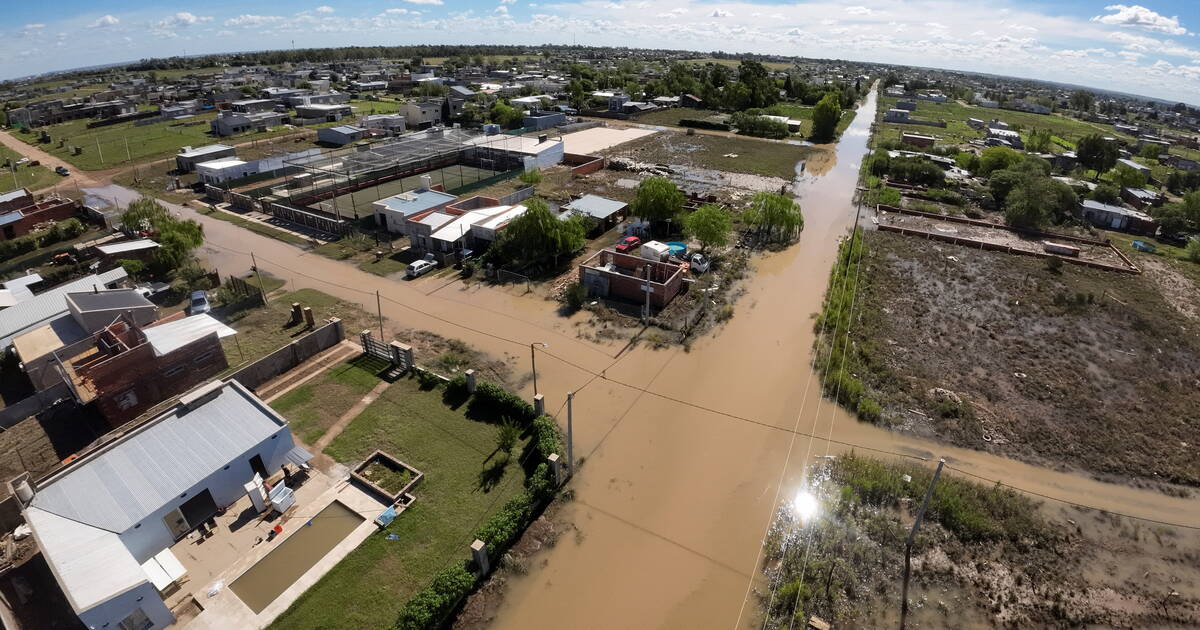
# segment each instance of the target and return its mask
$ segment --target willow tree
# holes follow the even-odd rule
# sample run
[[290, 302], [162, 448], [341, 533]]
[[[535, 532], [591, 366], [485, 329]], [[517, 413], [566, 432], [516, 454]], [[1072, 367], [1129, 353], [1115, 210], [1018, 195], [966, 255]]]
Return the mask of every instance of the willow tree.
[[753, 228], [759, 237], [767, 242], [788, 242], [797, 237], [804, 225], [803, 216], [799, 205], [789, 197], [775, 193], [759, 192], [752, 198], [751, 207], [743, 213], [743, 220]]
[[525, 203], [528, 210], [511, 221], [503, 229], [489, 251], [489, 256], [504, 264], [509, 262], [538, 264], [551, 259], [556, 267], [560, 257], [571, 254], [582, 248], [585, 240], [586, 228], [581, 217], [574, 216], [564, 221], [555, 216], [541, 199], [534, 198]]

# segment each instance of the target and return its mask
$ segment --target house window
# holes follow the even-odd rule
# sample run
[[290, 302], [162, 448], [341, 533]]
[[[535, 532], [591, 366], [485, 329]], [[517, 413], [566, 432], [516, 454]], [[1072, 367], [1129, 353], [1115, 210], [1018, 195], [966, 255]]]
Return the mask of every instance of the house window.
[[126, 410], [135, 407], [138, 403], [138, 398], [135, 389], [131, 388], [116, 395], [114, 399], [119, 410]]
[[177, 365], [168, 369], [163, 372], [163, 376], [166, 378], [172, 378], [177, 376], [185, 370], [185, 366], [181, 365]]
[[195, 357], [193, 362], [197, 364], [205, 362], [213, 356], [213, 351], [207, 351]]
[[121, 621], [119, 623], [120, 630], [147, 630], [153, 627], [153, 623], [142, 610], [141, 608], [136, 609]]

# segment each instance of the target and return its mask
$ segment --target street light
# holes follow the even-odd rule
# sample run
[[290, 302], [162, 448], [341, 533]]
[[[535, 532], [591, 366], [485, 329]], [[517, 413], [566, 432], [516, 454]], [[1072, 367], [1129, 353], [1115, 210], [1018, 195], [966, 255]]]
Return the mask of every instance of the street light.
[[549, 347], [548, 344], [539, 342], [530, 343], [531, 355], [531, 360], [533, 379], [534, 396], [538, 395], [536, 364], [536, 351], [535, 353], [536, 346], [540, 346], [544, 349]]

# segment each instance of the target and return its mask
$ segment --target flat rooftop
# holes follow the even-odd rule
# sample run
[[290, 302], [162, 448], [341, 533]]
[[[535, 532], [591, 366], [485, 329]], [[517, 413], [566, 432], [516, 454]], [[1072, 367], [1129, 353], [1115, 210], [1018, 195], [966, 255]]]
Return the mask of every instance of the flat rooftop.
[[378, 208], [400, 213], [407, 217], [454, 201], [458, 197], [447, 193], [428, 189], [422, 190], [410, 191], [382, 199], [373, 204]]
[[87, 312], [109, 310], [122, 310], [134, 308], [154, 307], [153, 303], [148, 300], [134, 289], [114, 289], [114, 290], [75, 292], [67, 294], [66, 300], [72, 303], [82, 312]]

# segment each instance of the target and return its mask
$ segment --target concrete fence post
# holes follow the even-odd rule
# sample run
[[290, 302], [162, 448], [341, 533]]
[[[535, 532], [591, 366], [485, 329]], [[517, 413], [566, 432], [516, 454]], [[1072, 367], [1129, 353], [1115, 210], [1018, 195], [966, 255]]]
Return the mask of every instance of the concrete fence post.
[[564, 482], [565, 473], [563, 463], [561, 459], [557, 453], [552, 453], [547, 457], [547, 461], [549, 464], [555, 480], [556, 485], [560, 485]]
[[335, 334], [336, 343], [344, 339], [344, 328], [341, 318], [333, 317], [328, 320], [329, 323], [333, 325]]
[[371, 339], [372, 335], [371, 330], [364, 330], [360, 332], [360, 341], [363, 348], [364, 352], [368, 352], [368, 345]]
[[299, 302], [293, 302], [291, 306], [291, 319], [290, 323], [297, 324], [301, 322], [303, 318], [302, 307]]
[[486, 544], [482, 540], [476, 539], [470, 546], [472, 558], [479, 572], [479, 576], [487, 575], [490, 569], [490, 565], [488, 555]]
[[545, 413], [544, 397], [541, 393], [534, 396], [533, 401], [535, 415], [540, 416]]
[[411, 346], [393, 340], [389, 345], [393, 364], [401, 366], [405, 370], [411, 369], [414, 365], [413, 360], [413, 354]]
[[472, 394], [475, 393], [477, 385], [476, 374], [475, 369], [467, 369], [464, 373], [468, 393]]
[[315, 327], [315, 317], [310, 307], [303, 307], [303, 315], [306, 327], [310, 329]]
[[289, 347], [291, 351], [292, 359], [292, 365], [294, 366], [299, 365], [301, 361], [300, 357], [299, 346], [297, 341], [293, 341], [289, 343]]

